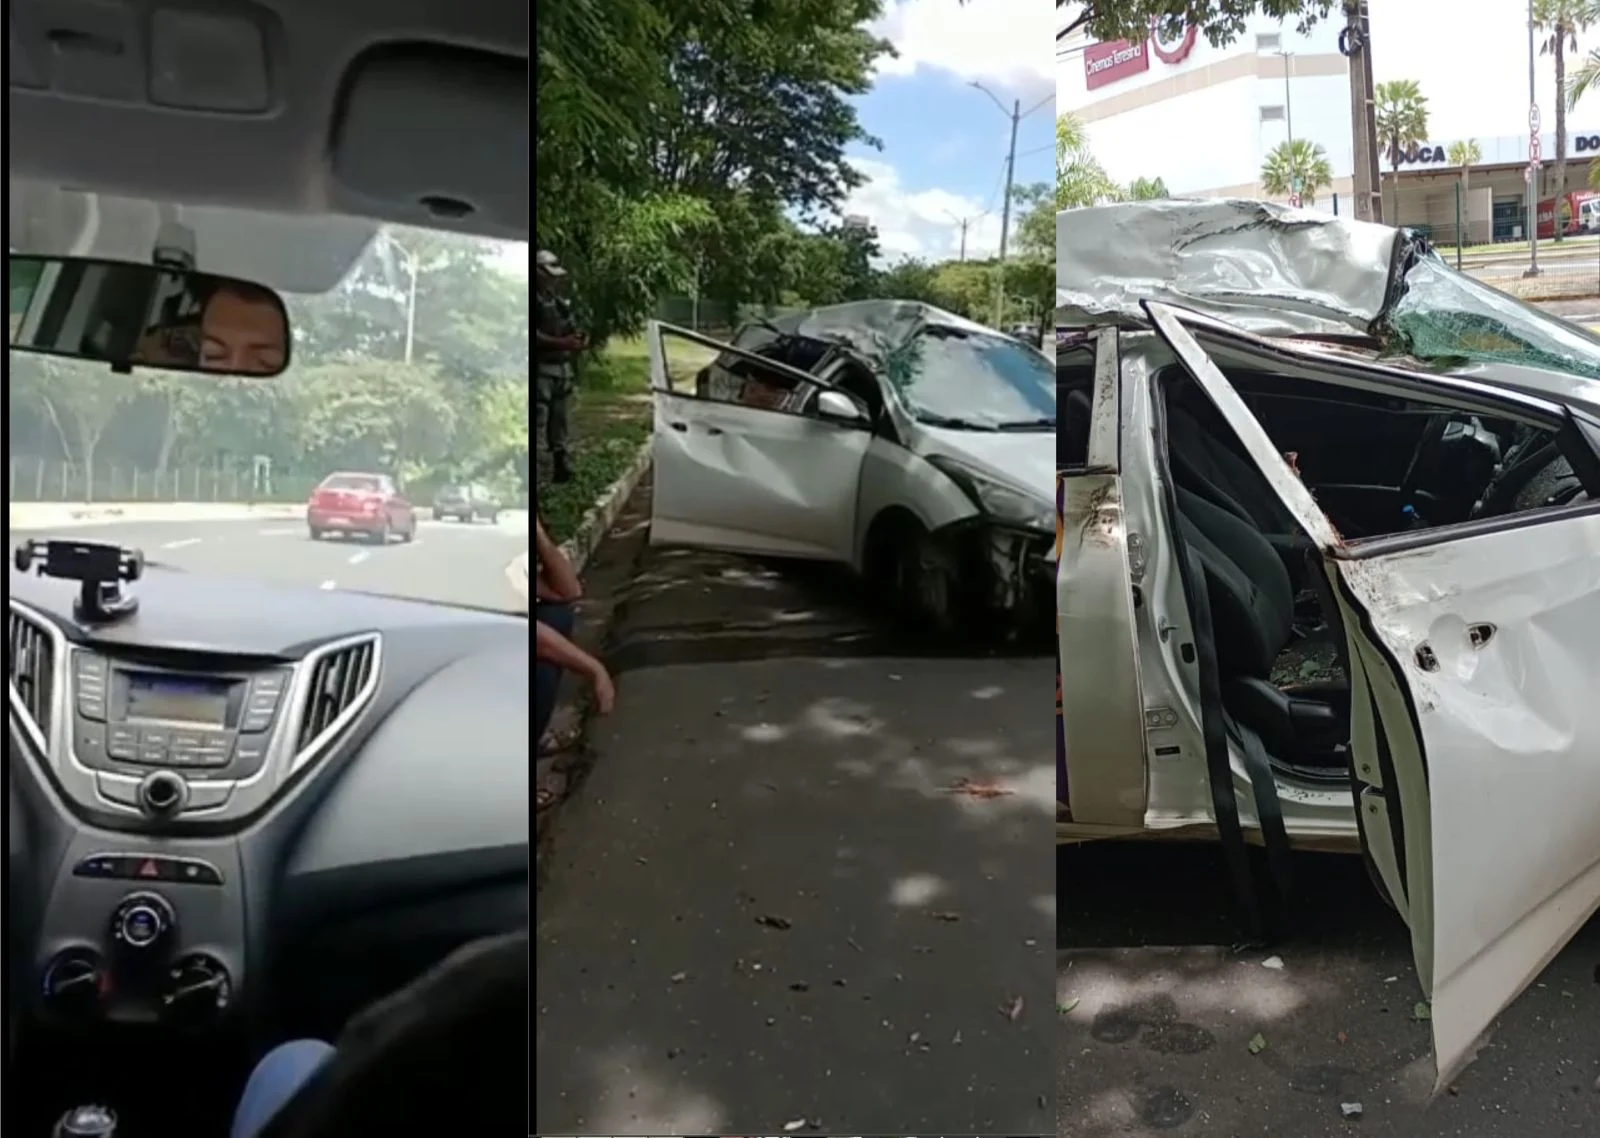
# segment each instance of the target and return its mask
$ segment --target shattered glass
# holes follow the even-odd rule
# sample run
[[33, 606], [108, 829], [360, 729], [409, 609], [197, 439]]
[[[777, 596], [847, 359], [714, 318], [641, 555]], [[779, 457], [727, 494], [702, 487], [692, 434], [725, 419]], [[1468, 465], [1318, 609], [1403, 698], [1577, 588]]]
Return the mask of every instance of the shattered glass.
[[1437, 254], [1429, 252], [1405, 274], [1403, 290], [1389, 311], [1380, 318], [1380, 335], [1385, 339], [1387, 351], [1450, 367], [1465, 363], [1505, 363], [1559, 371], [1584, 379], [1600, 379], [1600, 339], [1577, 325], [1553, 317], [1448, 266]]

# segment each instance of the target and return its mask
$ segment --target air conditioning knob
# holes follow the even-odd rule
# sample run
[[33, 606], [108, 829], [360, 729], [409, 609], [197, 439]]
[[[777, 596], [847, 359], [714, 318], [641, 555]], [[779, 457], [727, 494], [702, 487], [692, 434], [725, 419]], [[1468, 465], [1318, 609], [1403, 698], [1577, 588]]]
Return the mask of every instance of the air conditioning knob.
[[141, 809], [146, 815], [157, 818], [166, 818], [181, 812], [188, 800], [188, 785], [182, 777], [170, 771], [154, 771], [143, 779], [138, 788], [138, 798]]
[[139, 892], [127, 896], [114, 911], [111, 931], [114, 942], [121, 947], [138, 952], [146, 952], [158, 945], [169, 935], [176, 923], [175, 913], [170, 903], [161, 895], [151, 892]]

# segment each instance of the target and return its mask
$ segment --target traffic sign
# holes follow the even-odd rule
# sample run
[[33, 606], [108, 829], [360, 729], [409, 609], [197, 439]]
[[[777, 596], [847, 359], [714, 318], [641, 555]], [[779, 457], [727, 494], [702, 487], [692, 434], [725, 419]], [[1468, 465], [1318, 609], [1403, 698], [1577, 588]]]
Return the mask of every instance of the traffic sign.
[[1539, 136], [1535, 135], [1530, 137], [1529, 152], [1530, 160], [1537, 162], [1541, 158], [1542, 148]]
[[1536, 135], [1540, 131], [1542, 122], [1540, 110], [1537, 104], [1531, 104], [1529, 111], [1529, 120], [1530, 132]]
[[1301, 196], [1297, 193], [1292, 193], [1289, 198], [1289, 205], [1294, 208], [1299, 208], [1301, 205]]

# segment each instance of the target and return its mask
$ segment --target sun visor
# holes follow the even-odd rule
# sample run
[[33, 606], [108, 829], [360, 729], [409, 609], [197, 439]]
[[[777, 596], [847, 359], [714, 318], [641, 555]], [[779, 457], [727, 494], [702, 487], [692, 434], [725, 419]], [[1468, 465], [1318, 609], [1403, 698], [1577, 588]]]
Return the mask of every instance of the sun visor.
[[1152, 300], [1198, 310], [1262, 335], [1363, 334], [1384, 305], [1396, 229], [1259, 201], [1219, 199], [1124, 203], [1063, 211], [1057, 214], [1057, 323], [1062, 326], [1081, 326], [1113, 319], [1145, 323], [1141, 301]]
[[420, 45], [377, 48], [358, 59], [349, 69], [333, 136], [332, 175], [347, 199], [362, 211], [421, 227], [457, 228], [518, 241], [527, 237], [531, 196], [527, 59], [467, 49]]

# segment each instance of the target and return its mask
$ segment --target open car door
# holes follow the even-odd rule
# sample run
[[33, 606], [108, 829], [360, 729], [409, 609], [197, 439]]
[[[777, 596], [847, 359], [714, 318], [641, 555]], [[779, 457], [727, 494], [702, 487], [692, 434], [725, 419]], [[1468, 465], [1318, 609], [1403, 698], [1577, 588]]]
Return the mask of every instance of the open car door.
[[654, 404], [652, 543], [721, 549], [741, 553], [849, 562], [852, 556], [861, 465], [872, 438], [868, 416], [851, 397], [805, 371], [687, 330], [653, 321], [648, 331]]
[[[1600, 659], [1600, 503], [1585, 503], [1346, 544], [1219, 368], [1211, 352], [1283, 372], [1293, 351], [1203, 316], [1153, 302], [1145, 305], [1154, 327], [1232, 426], [1250, 458], [1319, 549], [1345, 632], [1352, 690], [1351, 758], [1364, 846], [1409, 925], [1419, 978], [1429, 998], [1438, 1087], [1471, 1060], [1478, 1037], [1600, 907], [1600, 735], [1594, 679]], [[1374, 365], [1328, 360], [1318, 381], [1374, 387], [1445, 405], [1503, 400], [1523, 413], [1564, 414], [1553, 404], [1456, 380], [1414, 376]]]
[[1136, 567], [1130, 555], [1120, 472], [1120, 359], [1117, 330], [1113, 327], [1093, 332], [1085, 347], [1058, 348], [1057, 383], [1068, 377], [1058, 435], [1058, 484], [1057, 602], [1058, 646], [1058, 839], [1078, 840], [1143, 830], [1148, 792], [1144, 707], [1135, 616]]

